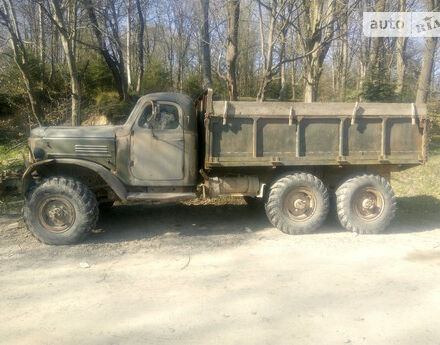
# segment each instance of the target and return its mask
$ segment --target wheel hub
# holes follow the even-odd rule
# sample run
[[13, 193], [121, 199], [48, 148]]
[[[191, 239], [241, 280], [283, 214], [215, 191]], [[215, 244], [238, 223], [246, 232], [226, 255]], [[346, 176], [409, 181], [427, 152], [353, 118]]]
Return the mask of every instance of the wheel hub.
[[354, 196], [353, 204], [353, 208], [358, 217], [359, 217], [365, 221], [372, 221], [378, 218], [382, 214], [384, 207], [384, 198], [381, 192], [377, 189], [373, 187], [365, 187], [358, 191]]
[[294, 208], [301, 210], [303, 210], [307, 205], [307, 201], [303, 199], [298, 199], [294, 201]]
[[293, 190], [288, 194], [284, 201], [284, 211], [291, 220], [296, 221], [304, 221], [308, 219], [315, 213], [316, 207], [316, 198], [312, 190], [308, 188], [304, 187], [300, 187]]
[[61, 195], [56, 196], [50, 196], [40, 202], [38, 209], [39, 220], [41, 225], [48, 231], [58, 233], [67, 231], [74, 223], [76, 217], [75, 210], [71, 202], [65, 197]]
[[367, 210], [371, 210], [376, 207], [376, 200], [370, 199], [372, 198], [365, 198], [362, 202], [362, 207]]

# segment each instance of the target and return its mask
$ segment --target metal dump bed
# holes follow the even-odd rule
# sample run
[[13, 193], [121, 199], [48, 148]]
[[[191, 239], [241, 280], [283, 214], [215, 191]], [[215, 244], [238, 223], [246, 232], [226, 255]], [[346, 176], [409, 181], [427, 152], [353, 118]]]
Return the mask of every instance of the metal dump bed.
[[211, 96], [208, 92], [205, 104], [206, 108], [205, 115], [205, 167], [276, 166], [321, 165], [373, 165], [382, 164], [405, 165], [416, 165], [425, 162], [427, 153], [427, 109], [425, 104], [381, 103], [331, 103], [251, 102], [238, 101], [234, 102], [210, 101]]

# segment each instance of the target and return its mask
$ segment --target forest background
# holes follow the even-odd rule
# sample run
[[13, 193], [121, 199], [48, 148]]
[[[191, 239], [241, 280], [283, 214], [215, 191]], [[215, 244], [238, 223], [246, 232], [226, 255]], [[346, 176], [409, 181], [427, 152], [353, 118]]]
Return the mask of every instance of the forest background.
[[367, 11], [439, 11], [439, 0], [150, 0], [0, 0], [0, 171], [9, 171], [15, 167], [22, 167], [19, 152], [31, 128], [40, 125], [84, 125], [116, 123], [129, 113], [136, 100], [143, 94], [159, 91], [184, 92], [195, 98], [208, 86], [213, 87], [218, 99], [284, 100], [298, 102], [356, 102], [428, 102], [435, 139], [440, 108], [440, 68], [437, 38], [416, 38], [410, 37], [376, 38], [364, 36], [362, 30], [363, 13]]

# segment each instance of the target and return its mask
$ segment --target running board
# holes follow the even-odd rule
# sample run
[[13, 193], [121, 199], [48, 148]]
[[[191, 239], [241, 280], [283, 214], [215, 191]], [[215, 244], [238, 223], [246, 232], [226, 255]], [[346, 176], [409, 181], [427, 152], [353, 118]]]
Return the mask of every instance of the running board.
[[130, 201], [174, 201], [191, 199], [196, 198], [196, 194], [194, 193], [129, 193], [127, 196], [127, 200]]

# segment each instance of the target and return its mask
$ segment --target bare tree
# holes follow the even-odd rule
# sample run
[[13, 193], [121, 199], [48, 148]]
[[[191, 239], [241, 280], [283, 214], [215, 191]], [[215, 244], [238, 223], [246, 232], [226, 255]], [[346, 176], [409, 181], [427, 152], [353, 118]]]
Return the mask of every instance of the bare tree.
[[[109, 6], [103, 9], [103, 15], [104, 29], [99, 25], [98, 20], [92, 0], [83, 0], [84, 6], [88, 14], [92, 29], [98, 44], [98, 50], [104, 59], [112, 74], [120, 99], [125, 101], [128, 97], [128, 86], [126, 76], [124, 70], [124, 62], [121, 43], [119, 35], [118, 17], [114, 2], [110, 1], [106, 2]], [[110, 48], [107, 43], [107, 37], [110, 37]], [[107, 34], [106, 30], [108, 25], [111, 34]]]
[[348, 13], [349, 9], [348, 0], [342, 0], [340, 4], [339, 3], [340, 8], [339, 13], [337, 20], [338, 28], [338, 32], [340, 39], [340, 48], [339, 52], [338, 57], [339, 58], [337, 71], [338, 71], [336, 80], [337, 80], [338, 89], [337, 87], [339, 101], [345, 101], [346, 91], [346, 84], [348, 69]]
[[177, 74], [176, 87], [181, 93], [183, 90], [183, 84], [185, 71], [187, 67], [187, 59], [188, 51], [190, 46], [191, 34], [193, 31], [193, 21], [190, 14], [193, 13], [192, 7], [192, 3], [178, 0], [173, 0], [172, 4], [173, 18], [173, 25], [176, 29], [175, 49], [177, 61]]
[[[280, 45], [279, 57], [280, 61], [286, 60], [286, 56], [287, 52], [286, 49], [288, 34], [289, 26], [284, 24], [283, 20], [281, 23], [280, 38]], [[279, 99], [283, 101], [287, 99], [287, 63], [282, 62], [280, 68], [280, 84]], [[291, 12], [292, 10], [292, 6], [286, 6], [286, 11]], [[287, 12], [283, 17], [288, 18], [289, 16]]]
[[[400, 98], [402, 95], [403, 87], [404, 83], [404, 79], [406, 66], [406, 55], [407, 37], [398, 37], [396, 44], [396, 72], [397, 76], [396, 87], [396, 93]], [[399, 12], [406, 11], [406, 0], [399, 0]]]
[[139, 95], [142, 90], [142, 83], [144, 72], [144, 42], [145, 22], [144, 17], [141, 5], [140, 0], [136, 0], [136, 7], [138, 14], [138, 21], [139, 19], [138, 28], [138, 70], [137, 81], [136, 91]]
[[[372, 44], [369, 61], [369, 66], [372, 67], [377, 67], [378, 64], [383, 56], [382, 53], [384, 46], [384, 38], [382, 37], [374, 37], [372, 40]], [[374, 8], [375, 12], [384, 12], [385, 10], [386, 1], [384, 0], [376, 0], [376, 2]]]
[[[280, 54], [278, 61], [274, 64], [274, 56], [275, 50], [278, 44], [282, 45], [289, 27], [293, 21], [293, 17], [297, 11], [294, 11], [292, 5], [296, 0], [272, 0], [268, 3], [263, 2], [263, 0], [258, 0], [258, 7], [259, 28], [260, 36], [260, 52], [262, 59], [262, 75], [257, 96], [257, 101], [264, 101], [265, 97], [265, 93], [267, 86], [284, 66], [287, 63], [302, 57], [295, 57], [295, 59], [285, 59], [285, 53]], [[263, 10], [266, 10], [268, 14], [268, 23], [265, 25]], [[265, 32], [265, 26], [267, 26], [267, 30]]]
[[45, 41], [44, 22], [44, 18], [43, 5], [42, 0], [38, 1], [38, 37], [39, 51], [40, 68], [41, 72], [40, 77], [40, 83], [41, 89], [44, 89], [45, 67]]
[[203, 84], [204, 88], [208, 88], [212, 86], [211, 67], [210, 43], [209, 22], [209, 0], [200, 0], [202, 21], [201, 24], [201, 40], [202, 62], [202, 66]]
[[[77, 31], [77, 6], [78, 4], [76, 0], [71, 0], [64, 4], [61, 0], [49, 0], [52, 11], [43, 7], [43, 9], [54, 24], [60, 35], [61, 40], [70, 75], [71, 93], [71, 100], [72, 108], [71, 115], [72, 125], [80, 125], [81, 121], [81, 94], [80, 83], [75, 52], [75, 46]], [[67, 5], [67, 14], [62, 10], [62, 5]]]
[[317, 101], [319, 81], [322, 73], [324, 60], [329, 49], [334, 32], [334, 24], [336, 16], [336, 0], [321, 1], [315, 0], [302, 0], [301, 6], [304, 13], [300, 18], [300, 22], [298, 34], [304, 54], [310, 53], [304, 57], [305, 71], [305, 79], [304, 102], [312, 102]]
[[[263, 61], [262, 76], [257, 96], [257, 101], [264, 101], [265, 97], [265, 91], [267, 86], [273, 77], [273, 58], [274, 48], [277, 40], [276, 33], [275, 34], [277, 20], [281, 12], [284, 8], [286, 2], [283, 0], [281, 5], [282, 9], [280, 10], [278, 6], [278, 0], [271, 0], [270, 5], [264, 4], [264, 7], [269, 9], [269, 26], [267, 36], [265, 35], [264, 26], [263, 5], [262, 1], [258, 1], [259, 26], [260, 32], [260, 48]], [[267, 43], [265, 41], [265, 37], [267, 37]]]
[[297, 69], [298, 67], [295, 58], [296, 50], [297, 52], [298, 39], [295, 39], [296, 35], [292, 32], [292, 37], [290, 41], [290, 55], [292, 59], [292, 61], [290, 67], [291, 89], [291, 100], [294, 101], [296, 100], [297, 82]]
[[131, 0], [126, 0], [127, 15], [126, 16], [126, 49], [126, 68], [127, 82], [128, 88], [130, 88], [132, 83], [131, 70], [131, 23], [132, 9], [132, 5]]
[[237, 86], [236, 71], [236, 67], [238, 52], [238, 33], [239, 27], [240, 5], [240, 0], [228, 0], [228, 38], [227, 42], [226, 65], [226, 80], [228, 88], [229, 98], [231, 100], [237, 100]]
[[[437, 37], [425, 37], [425, 47], [423, 60], [420, 74], [418, 80], [416, 99], [416, 103], [426, 103], [430, 89], [432, 72], [434, 63], [434, 58], [436, 50], [437, 41]], [[439, 11], [439, 0], [426, 0], [426, 6], [428, 11]], [[425, 19], [430, 21], [430, 18]]]
[[[360, 45], [360, 49], [358, 77], [358, 81], [357, 86], [358, 90], [358, 100], [361, 101], [363, 100], [363, 96], [362, 91], [364, 87], [365, 82], [368, 68], [370, 59], [371, 41], [371, 37], [364, 37], [362, 30], [359, 30], [358, 33]], [[359, 12], [360, 20], [363, 20], [363, 13], [367, 11], [367, 6], [366, 1], [359, 1]]]
[[10, 42], [13, 53], [13, 59], [21, 73], [31, 107], [33, 115], [38, 124], [43, 117], [42, 111], [36, 91], [36, 86], [31, 74], [31, 69], [30, 60], [25, 47], [17, 22], [17, 18], [13, 4], [10, 0], [1, 0], [0, 15], [0, 23], [7, 27], [10, 37]]

